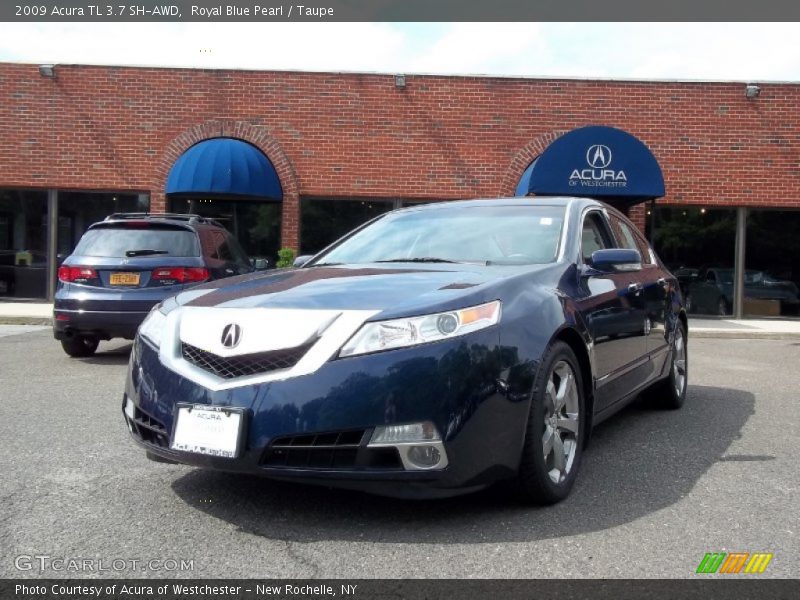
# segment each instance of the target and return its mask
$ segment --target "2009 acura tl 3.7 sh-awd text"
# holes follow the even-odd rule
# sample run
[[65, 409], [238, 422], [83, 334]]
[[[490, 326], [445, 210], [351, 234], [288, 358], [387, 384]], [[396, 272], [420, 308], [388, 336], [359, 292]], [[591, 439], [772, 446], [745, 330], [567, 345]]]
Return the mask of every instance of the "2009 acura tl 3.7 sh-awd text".
[[380, 216], [294, 269], [250, 274], [196, 286], [158, 304], [143, 323], [134, 343], [123, 403], [124, 417], [134, 438], [152, 459], [407, 497], [451, 496], [509, 478], [532, 502], [551, 503], [565, 498], [574, 483], [592, 427], [644, 391], [664, 407], [677, 408], [684, 402], [687, 384], [687, 325], [679, 286], [631, 222], [611, 207], [593, 200], [566, 198], [471, 200], [409, 208]]

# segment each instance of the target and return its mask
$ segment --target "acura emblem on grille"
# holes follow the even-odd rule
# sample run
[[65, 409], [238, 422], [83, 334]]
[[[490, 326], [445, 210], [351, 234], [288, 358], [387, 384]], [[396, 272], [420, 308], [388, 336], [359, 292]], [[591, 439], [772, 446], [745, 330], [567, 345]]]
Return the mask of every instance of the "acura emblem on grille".
[[240, 343], [242, 335], [242, 331], [240, 326], [234, 323], [232, 323], [225, 326], [222, 332], [221, 341], [223, 346], [227, 348], [235, 348]]

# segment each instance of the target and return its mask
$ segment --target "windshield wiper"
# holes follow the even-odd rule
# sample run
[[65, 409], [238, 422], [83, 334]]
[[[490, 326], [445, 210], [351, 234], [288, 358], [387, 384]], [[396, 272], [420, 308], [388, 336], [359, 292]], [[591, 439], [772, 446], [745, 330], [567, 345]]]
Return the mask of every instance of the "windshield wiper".
[[460, 262], [452, 260], [434, 257], [415, 257], [413, 258], [398, 258], [381, 260], [373, 261], [377, 263], [398, 263], [402, 262], [417, 263], [452, 263], [456, 264]]
[[344, 264], [345, 263], [337, 262], [322, 262], [318, 263], [315, 263], [307, 266], [310, 268], [312, 267], [325, 266], [336, 266]]
[[132, 257], [153, 255], [168, 254], [168, 251], [164, 250], [146, 249], [141, 249], [137, 250], [129, 250], [125, 252], [125, 257]]

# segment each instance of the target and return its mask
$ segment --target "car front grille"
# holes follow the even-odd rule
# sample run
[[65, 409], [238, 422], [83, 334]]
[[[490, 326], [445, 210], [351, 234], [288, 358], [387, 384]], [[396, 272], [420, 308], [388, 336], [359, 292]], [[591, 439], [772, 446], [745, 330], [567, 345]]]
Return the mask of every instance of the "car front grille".
[[361, 430], [344, 431], [280, 437], [273, 440], [262, 458], [261, 465], [267, 467], [322, 469], [359, 469], [363, 468], [382, 469], [402, 469], [402, 463], [395, 448], [368, 448], [366, 445], [372, 430]]
[[301, 359], [316, 341], [316, 340], [304, 345], [293, 348], [229, 357], [222, 357], [189, 344], [182, 342], [181, 347], [182, 357], [187, 361], [202, 369], [213, 373], [225, 379], [230, 379], [252, 375], [267, 373], [275, 370], [291, 368]]

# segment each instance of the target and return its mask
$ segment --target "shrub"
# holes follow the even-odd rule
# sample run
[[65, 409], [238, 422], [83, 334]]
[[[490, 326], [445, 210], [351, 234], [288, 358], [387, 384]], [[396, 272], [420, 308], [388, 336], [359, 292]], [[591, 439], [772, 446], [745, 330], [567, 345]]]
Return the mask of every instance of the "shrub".
[[286, 268], [292, 266], [295, 258], [295, 250], [291, 248], [283, 248], [278, 251], [278, 260], [276, 264], [276, 268]]

